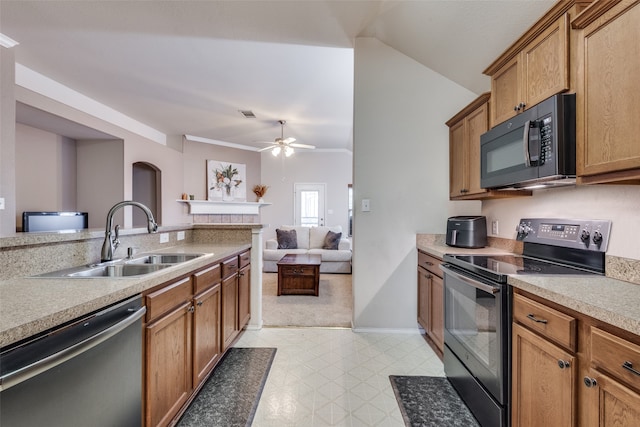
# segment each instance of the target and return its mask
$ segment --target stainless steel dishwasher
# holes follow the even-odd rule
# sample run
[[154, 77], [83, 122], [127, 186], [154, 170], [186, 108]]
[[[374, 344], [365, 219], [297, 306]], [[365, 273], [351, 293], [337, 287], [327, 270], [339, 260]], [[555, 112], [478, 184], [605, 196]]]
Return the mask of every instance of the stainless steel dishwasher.
[[47, 333], [3, 350], [0, 354], [0, 423], [1, 427], [74, 426], [140, 426], [142, 418], [142, 317], [146, 310], [139, 295], [71, 322]]

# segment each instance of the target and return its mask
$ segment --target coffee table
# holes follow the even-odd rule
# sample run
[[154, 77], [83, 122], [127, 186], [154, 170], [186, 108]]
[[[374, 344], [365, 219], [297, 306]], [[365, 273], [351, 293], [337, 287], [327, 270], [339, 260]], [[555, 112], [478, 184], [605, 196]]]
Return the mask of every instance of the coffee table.
[[277, 262], [278, 270], [278, 282], [277, 295], [308, 295], [319, 296], [319, 269], [321, 262], [321, 255], [313, 254], [287, 254]]

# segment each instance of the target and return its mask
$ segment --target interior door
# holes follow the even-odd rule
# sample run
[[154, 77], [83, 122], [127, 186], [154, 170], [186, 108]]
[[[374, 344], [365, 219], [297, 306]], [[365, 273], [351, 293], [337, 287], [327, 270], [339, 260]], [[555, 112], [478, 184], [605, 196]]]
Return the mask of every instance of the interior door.
[[325, 208], [325, 202], [326, 184], [322, 183], [294, 183], [294, 220], [296, 226], [316, 227], [325, 225], [325, 219], [326, 215]]

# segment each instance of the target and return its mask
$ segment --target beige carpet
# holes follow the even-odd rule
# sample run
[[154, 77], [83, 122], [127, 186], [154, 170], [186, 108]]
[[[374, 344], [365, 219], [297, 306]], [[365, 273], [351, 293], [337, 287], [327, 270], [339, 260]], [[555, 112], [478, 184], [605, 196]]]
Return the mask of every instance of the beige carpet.
[[352, 282], [350, 274], [320, 274], [319, 296], [295, 295], [287, 295], [277, 296], [277, 273], [263, 273], [263, 305], [262, 310], [264, 326], [290, 326], [313, 327], [351, 327], [352, 313]]

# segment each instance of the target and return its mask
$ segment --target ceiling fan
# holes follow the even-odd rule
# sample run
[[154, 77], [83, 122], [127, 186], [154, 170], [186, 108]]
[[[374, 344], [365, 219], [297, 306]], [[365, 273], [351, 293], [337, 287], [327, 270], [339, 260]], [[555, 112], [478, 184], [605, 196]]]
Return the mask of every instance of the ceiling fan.
[[278, 120], [281, 126], [281, 137], [276, 138], [274, 142], [268, 144], [272, 145], [258, 150], [260, 152], [272, 149], [272, 155], [277, 157], [283, 151], [286, 157], [291, 156], [294, 152], [294, 147], [296, 148], [315, 149], [316, 147], [312, 145], [303, 144], [295, 143], [296, 139], [292, 137], [284, 138], [283, 134], [284, 130], [285, 120]]

